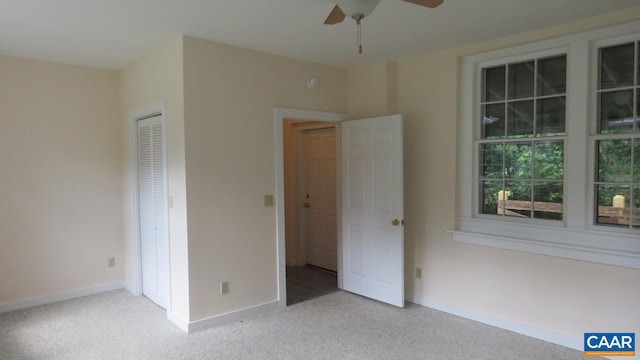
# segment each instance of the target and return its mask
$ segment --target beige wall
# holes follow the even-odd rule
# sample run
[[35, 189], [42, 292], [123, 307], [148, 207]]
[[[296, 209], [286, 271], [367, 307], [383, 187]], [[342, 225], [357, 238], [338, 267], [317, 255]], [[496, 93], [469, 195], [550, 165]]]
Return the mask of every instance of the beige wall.
[[[0, 208], [0, 304], [65, 292], [121, 281], [124, 277], [124, 253], [122, 240], [121, 191], [121, 124], [119, 120], [118, 78], [116, 72], [99, 70], [0, 56], [0, 186], [3, 202]], [[107, 257], [116, 256], [116, 268], [107, 268]]]
[[168, 191], [173, 200], [173, 209], [170, 209], [169, 218], [171, 262], [171, 303], [169, 311], [186, 322], [189, 318], [189, 291], [187, 245], [187, 229], [184, 140], [184, 111], [182, 37], [176, 37], [163, 46], [127, 67], [121, 73], [121, 119], [123, 131], [123, 140], [122, 145], [125, 150], [123, 157], [123, 167], [119, 170], [122, 175], [122, 180], [125, 185], [124, 195], [125, 240], [128, 258], [127, 279], [130, 284], [134, 279], [135, 273], [133, 268], [134, 244], [137, 236], [133, 221], [133, 175], [131, 165], [131, 121], [128, 113], [139, 107], [160, 101], [165, 101], [167, 125], [167, 151]]
[[349, 69], [348, 74], [347, 95], [348, 103], [348, 114], [351, 119], [357, 119], [370, 117], [390, 115], [398, 112], [397, 107], [397, 63], [389, 61], [382, 61], [353, 67]]
[[[192, 321], [277, 300], [277, 285], [275, 219], [275, 207], [266, 208], [263, 204], [263, 195], [274, 194], [275, 184], [274, 143], [274, 106], [337, 112], [346, 112], [346, 71], [335, 68], [218, 44], [185, 36], [184, 47], [186, 169], [187, 177], [190, 291]], [[321, 83], [314, 92], [305, 87], [308, 76], [315, 76]], [[219, 292], [219, 284], [223, 281], [230, 281], [230, 294], [223, 296]]]
[[[640, 18], [640, 7], [631, 12], [620, 13], [475, 45], [398, 61], [398, 108], [405, 118], [405, 190], [406, 288], [408, 295], [510, 320], [579, 339], [585, 331], [640, 331], [640, 271], [628, 268], [624, 268], [492, 248], [455, 243], [447, 232], [455, 228], [456, 216], [456, 133], [459, 88], [458, 67], [460, 56], [582, 30], [631, 18]], [[423, 269], [423, 280], [416, 280], [413, 275], [415, 266]]]

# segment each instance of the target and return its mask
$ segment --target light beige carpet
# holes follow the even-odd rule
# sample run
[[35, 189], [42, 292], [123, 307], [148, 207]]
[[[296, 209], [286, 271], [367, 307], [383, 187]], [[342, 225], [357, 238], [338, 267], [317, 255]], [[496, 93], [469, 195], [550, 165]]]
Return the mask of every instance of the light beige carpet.
[[143, 297], [135, 297], [123, 289], [106, 293], [13, 312], [0, 315], [0, 359], [233, 359], [451, 359], [584, 360], [581, 352], [534, 339], [416, 305], [400, 309], [344, 292], [340, 291], [250, 319], [224, 325], [189, 335], [184, 333], [165, 318], [165, 312]]

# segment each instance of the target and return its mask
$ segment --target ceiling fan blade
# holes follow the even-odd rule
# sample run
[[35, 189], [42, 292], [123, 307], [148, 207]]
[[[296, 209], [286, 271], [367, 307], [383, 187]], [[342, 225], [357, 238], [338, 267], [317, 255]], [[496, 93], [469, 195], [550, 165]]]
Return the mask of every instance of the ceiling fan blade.
[[324, 24], [335, 24], [340, 23], [344, 20], [346, 16], [343, 11], [342, 11], [338, 5], [336, 5], [331, 12], [324, 22]]
[[442, 4], [444, 0], [401, 0], [403, 1], [431, 8], [434, 8]]

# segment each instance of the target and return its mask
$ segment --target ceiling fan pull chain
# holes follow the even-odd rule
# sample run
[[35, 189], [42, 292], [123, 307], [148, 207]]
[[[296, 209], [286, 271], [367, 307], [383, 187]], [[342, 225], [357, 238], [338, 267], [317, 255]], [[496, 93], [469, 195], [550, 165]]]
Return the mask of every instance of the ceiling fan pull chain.
[[362, 54], [363, 52], [361, 40], [361, 24], [359, 20], [357, 20], [357, 38], [359, 54]]

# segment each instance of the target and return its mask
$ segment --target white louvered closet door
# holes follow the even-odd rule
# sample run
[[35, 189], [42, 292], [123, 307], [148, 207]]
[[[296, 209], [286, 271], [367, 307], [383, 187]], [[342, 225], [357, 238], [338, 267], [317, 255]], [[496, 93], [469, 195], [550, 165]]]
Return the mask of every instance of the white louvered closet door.
[[164, 124], [160, 115], [138, 121], [137, 141], [138, 145], [138, 179], [139, 213], [143, 294], [162, 307], [166, 309], [168, 305], [169, 293], [169, 258], [167, 201], [168, 203], [166, 173], [166, 146]]

